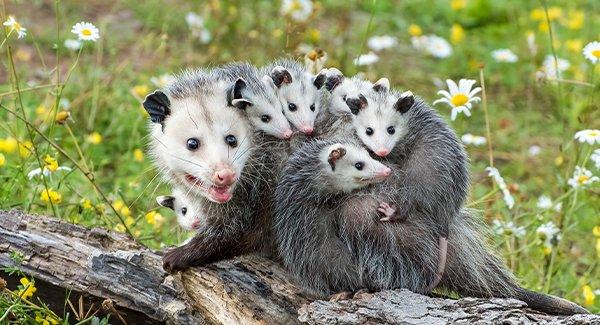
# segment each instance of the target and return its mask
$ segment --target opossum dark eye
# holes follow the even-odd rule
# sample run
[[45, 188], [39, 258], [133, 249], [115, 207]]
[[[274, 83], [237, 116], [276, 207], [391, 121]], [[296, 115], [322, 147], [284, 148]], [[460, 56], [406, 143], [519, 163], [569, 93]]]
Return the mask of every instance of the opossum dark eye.
[[395, 133], [395, 128], [392, 126], [391, 126], [387, 128], [387, 132], [391, 135]]
[[292, 103], [289, 103], [288, 106], [289, 110], [293, 112], [297, 110], [297, 108], [296, 104]]
[[366, 134], [369, 136], [373, 135], [374, 131], [371, 127], [367, 127], [366, 130]]
[[187, 208], [185, 207], [184, 206], [181, 210], [182, 215], [184, 215], [185, 216], [187, 212]]
[[343, 94], [342, 99], [345, 103], [347, 98], [347, 97], [348, 96], [344, 95]]
[[261, 116], [261, 121], [265, 123], [266, 123], [270, 122], [271, 118], [269, 115], [265, 114]]
[[228, 135], [225, 137], [225, 141], [229, 146], [233, 147], [237, 147], [237, 138], [233, 135]]
[[358, 170], [362, 170], [364, 166], [364, 163], [362, 162], [358, 162], [355, 164], [355, 168]]
[[196, 138], [189, 138], [187, 141], [187, 146], [188, 150], [193, 151], [193, 150], [197, 150], [200, 144], [198, 139]]
[[314, 112], [315, 110], [315, 104], [313, 104], [310, 106], [310, 110]]

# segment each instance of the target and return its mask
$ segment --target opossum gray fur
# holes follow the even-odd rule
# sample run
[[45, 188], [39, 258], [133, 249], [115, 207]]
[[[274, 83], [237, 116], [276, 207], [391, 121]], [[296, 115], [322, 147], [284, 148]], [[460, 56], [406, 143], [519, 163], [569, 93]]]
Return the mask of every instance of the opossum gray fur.
[[202, 213], [206, 221], [198, 230], [197, 234], [189, 243], [167, 252], [163, 258], [165, 270], [172, 272], [252, 251], [270, 252], [273, 248], [271, 225], [271, 205], [263, 202], [263, 193], [268, 189], [264, 174], [268, 169], [263, 168], [263, 162], [253, 138], [250, 126], [239, 110], [232, 106], [230, 94], [233, 85], [213, 73], [203, 70], [194, 70], [182, 73], [163, 91], [157, 91], [147, 97], [143, 104], [150, 114], [151, 150], [156, 164], [163, 172], [166, 180], [190, 197], [185, 199]]

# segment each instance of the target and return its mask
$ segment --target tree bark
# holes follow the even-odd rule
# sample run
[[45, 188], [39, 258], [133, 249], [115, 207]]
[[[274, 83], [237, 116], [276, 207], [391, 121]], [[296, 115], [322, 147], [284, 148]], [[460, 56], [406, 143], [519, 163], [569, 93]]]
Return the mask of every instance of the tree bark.
[[[312, 324], [361, 324], [365, 323], [412, 324], [491, 322], [507, 321], [516, 323], [541, 321], [565, 324], [582, 324], [600, 322], [600, 316], [590, 315], [563, 317], [549, 316], [529, 310], [523, 302], [510, 299], [479, 299], [467, 298], [456, 300], [427, 297], [404, 290], [397, 290], [361, 295], [352, 300], [340, 302], [319, 301], [293, 284], [291, 279], [277, 263], [259, 256], [243, 256], [187, 271], [175, 276], [170, 276], [163, 272], [160, 254], [142, 246], [126, 235], [99, 228], [88, 229], [49, 217], [24, 214], [16, 211], [0, 212], [0, 266], [16, 266], [24, 273], [35, 278], [39, 297], [61, 312], [68, 292], [74, 305], [78, 296], [83, 296], [87, 305], [99, 306], [103, 300], [110, 299], [118, 312], [129, 324], [158, 323], [191, 324], [213, 323], [218, 324], [288, 324], [304, 322]], [[23, 258], [20, 265], [10, 256], [19, 253]], [[9, 288], [14, 289], [17, 279], [9, 277]]]

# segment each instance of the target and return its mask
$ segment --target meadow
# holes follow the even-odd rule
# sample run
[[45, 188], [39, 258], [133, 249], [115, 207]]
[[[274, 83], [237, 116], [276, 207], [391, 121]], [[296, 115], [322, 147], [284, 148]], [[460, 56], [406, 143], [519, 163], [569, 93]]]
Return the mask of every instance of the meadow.
[[[282, 55], [305, 61], [312, 67], [337, 67], [348, 76], [358, 74], [373, 81], [386, 76], [395, 88], [412, 91], [430, 104], [444, 96], [437, 91], [450, 89], [449, 100], [433, 105], [462, 138], [470, 156], [472, 187], [468, 206], [478, 210], [490, 229], [490, 241], [526, 287], [569, 299], [600, 313], [600, 89], [600, 2], [592, 0], [554, 1], [431, 0], [313, 1], [158, 1], [100, 1], [0, 0], [0, 63], [0, 209], [52, 215], [74, 223], [126, 232], [154, 250], [178, 244], [193, 234], [180, 230], [172, 211], [158, 208], [154, 197], [170, 193], [147, 154], [147, 115], [141, 105], [145, 95], [167, 83], [173, 74], [190, 67], [211, 67], [238, 59], [260, 66]], [[10, 313], [22, 322], [57, 323], [68, 317], [49, 312], [36, 297], [34, 279], [25, 277], [20, 288], [4, 288], [0, 295], [0, 324]], [[446, 80], [470, 79], [482, 90], [470, 108], [452, 109], [465, 104], [465, 98], [456, 95]]]

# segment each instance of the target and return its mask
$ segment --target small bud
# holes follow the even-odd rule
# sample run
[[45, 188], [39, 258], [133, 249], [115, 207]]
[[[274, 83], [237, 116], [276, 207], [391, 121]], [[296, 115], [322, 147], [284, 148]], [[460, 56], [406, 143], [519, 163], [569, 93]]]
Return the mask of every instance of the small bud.
[[71, 114], [69, 111], [61, 110], [63, 111], [59, 111], [56, 115], [56, 120], [55, 118], [56, 123], [61, 124], [61, 125], [65, 123], [68, 118], [69, 118]]

